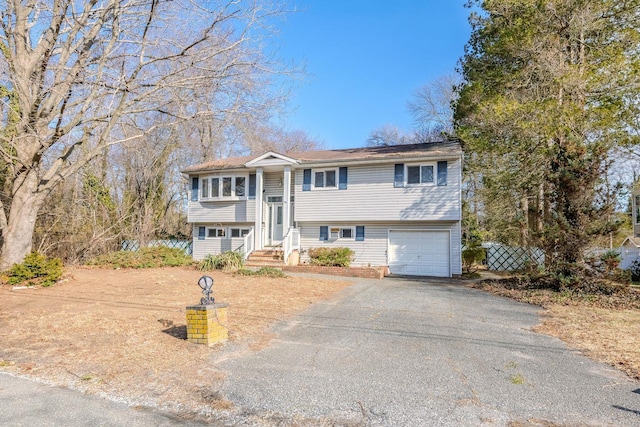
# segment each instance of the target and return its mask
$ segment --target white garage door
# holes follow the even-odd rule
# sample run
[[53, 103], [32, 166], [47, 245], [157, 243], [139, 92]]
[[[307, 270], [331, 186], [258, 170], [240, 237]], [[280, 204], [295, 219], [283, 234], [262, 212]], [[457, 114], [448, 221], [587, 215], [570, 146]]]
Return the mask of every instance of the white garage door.
[[390, 273], [394, 274], [426, 276], [450, 277], [450, 236], [448, 231], [397, 231], [391, 230], [389, 234], [389, 248], [388, 252]]

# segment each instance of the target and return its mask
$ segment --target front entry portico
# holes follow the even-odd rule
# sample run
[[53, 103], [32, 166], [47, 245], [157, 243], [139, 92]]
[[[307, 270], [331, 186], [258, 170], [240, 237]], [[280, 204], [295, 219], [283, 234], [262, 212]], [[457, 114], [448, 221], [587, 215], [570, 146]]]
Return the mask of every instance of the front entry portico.
[[276, 153], [270, 152], [251, 161], [245, 165], [250, 168], [256, 168], [256, 201], [255, 224], [254, 228], [255, 250], [260, 250], [267, 246], [280, 245], [292, 226], [291, 207], [292, 168], [299, 163], [295, 160]]

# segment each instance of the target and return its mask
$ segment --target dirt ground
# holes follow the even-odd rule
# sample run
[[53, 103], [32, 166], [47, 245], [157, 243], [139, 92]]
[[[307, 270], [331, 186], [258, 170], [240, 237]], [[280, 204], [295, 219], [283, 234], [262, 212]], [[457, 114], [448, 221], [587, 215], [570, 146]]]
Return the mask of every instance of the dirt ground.
[[211, 362], [222, 356], [220, 348], [225, 346], [239, 352], [250, 351], [265, 346], [273, 336], [267, 329], [273, 322], [292, 316], [317, 301], [329, 298], [352, 283], [344, 280], [248, 277], [215, 272], [206, 273], [215, 279], [213, 294], [217, 301], [229, 303], [230, 342], [211, 348], [186, 342], [185, 306], [199, 303], [202, 293], [196, 282], [203, 274], [191, 268], [127, 269], [74, 268], [67, 270], [64, 281], [49, 288], [17, 289], [7, 285], [0, 285], [0, 369], [38, 378], [46, 382], [78, 389], [91, 393], [105, 394], [133, 405], [152, 406], [174, 411], [203, 414], [206, 408], [223, 409], [231, 407], [215, 390], [224, 377]]

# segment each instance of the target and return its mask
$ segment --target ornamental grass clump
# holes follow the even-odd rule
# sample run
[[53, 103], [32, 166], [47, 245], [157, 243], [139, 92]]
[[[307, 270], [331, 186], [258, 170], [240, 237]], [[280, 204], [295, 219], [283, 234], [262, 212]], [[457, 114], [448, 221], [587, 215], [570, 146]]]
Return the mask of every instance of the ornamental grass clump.
[[228, 251], [215, 255], [207, 255], [203, 260], [198, 263], [197, 268], [202, 271], [213, 270], [232, 271], [236, 271], [242, 268], [244, 264], [244, 256], [242, 253], [234, 251]]

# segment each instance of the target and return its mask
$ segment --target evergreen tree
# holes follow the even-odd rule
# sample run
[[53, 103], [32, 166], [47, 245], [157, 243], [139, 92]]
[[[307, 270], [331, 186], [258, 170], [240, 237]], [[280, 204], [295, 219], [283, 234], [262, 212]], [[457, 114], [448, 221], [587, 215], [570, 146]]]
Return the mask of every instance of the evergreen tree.
[[564, 274], [571, 274], [572, 266], [581, 260], [583, 252], [596, 237], [611, 230], [610, 214], [613, 208], [607, 187], [603, 185], [613, 150], [621, 145], [636, 145], [640, 140], [633, 126], [638, 112], [640, 87], [640, 0], [471, 0], [468, 5], [479, 10], [471, 15], [472, 33], [460, 68], [464, 78], [455, 108], [457, 134], [466, 142], [470, 170], [481, 175], [483, 187], [480, 192], [488, 223], [503, 234], [500, 239], [529, 246], [535, 245], [544, 248], [548, 266]]

